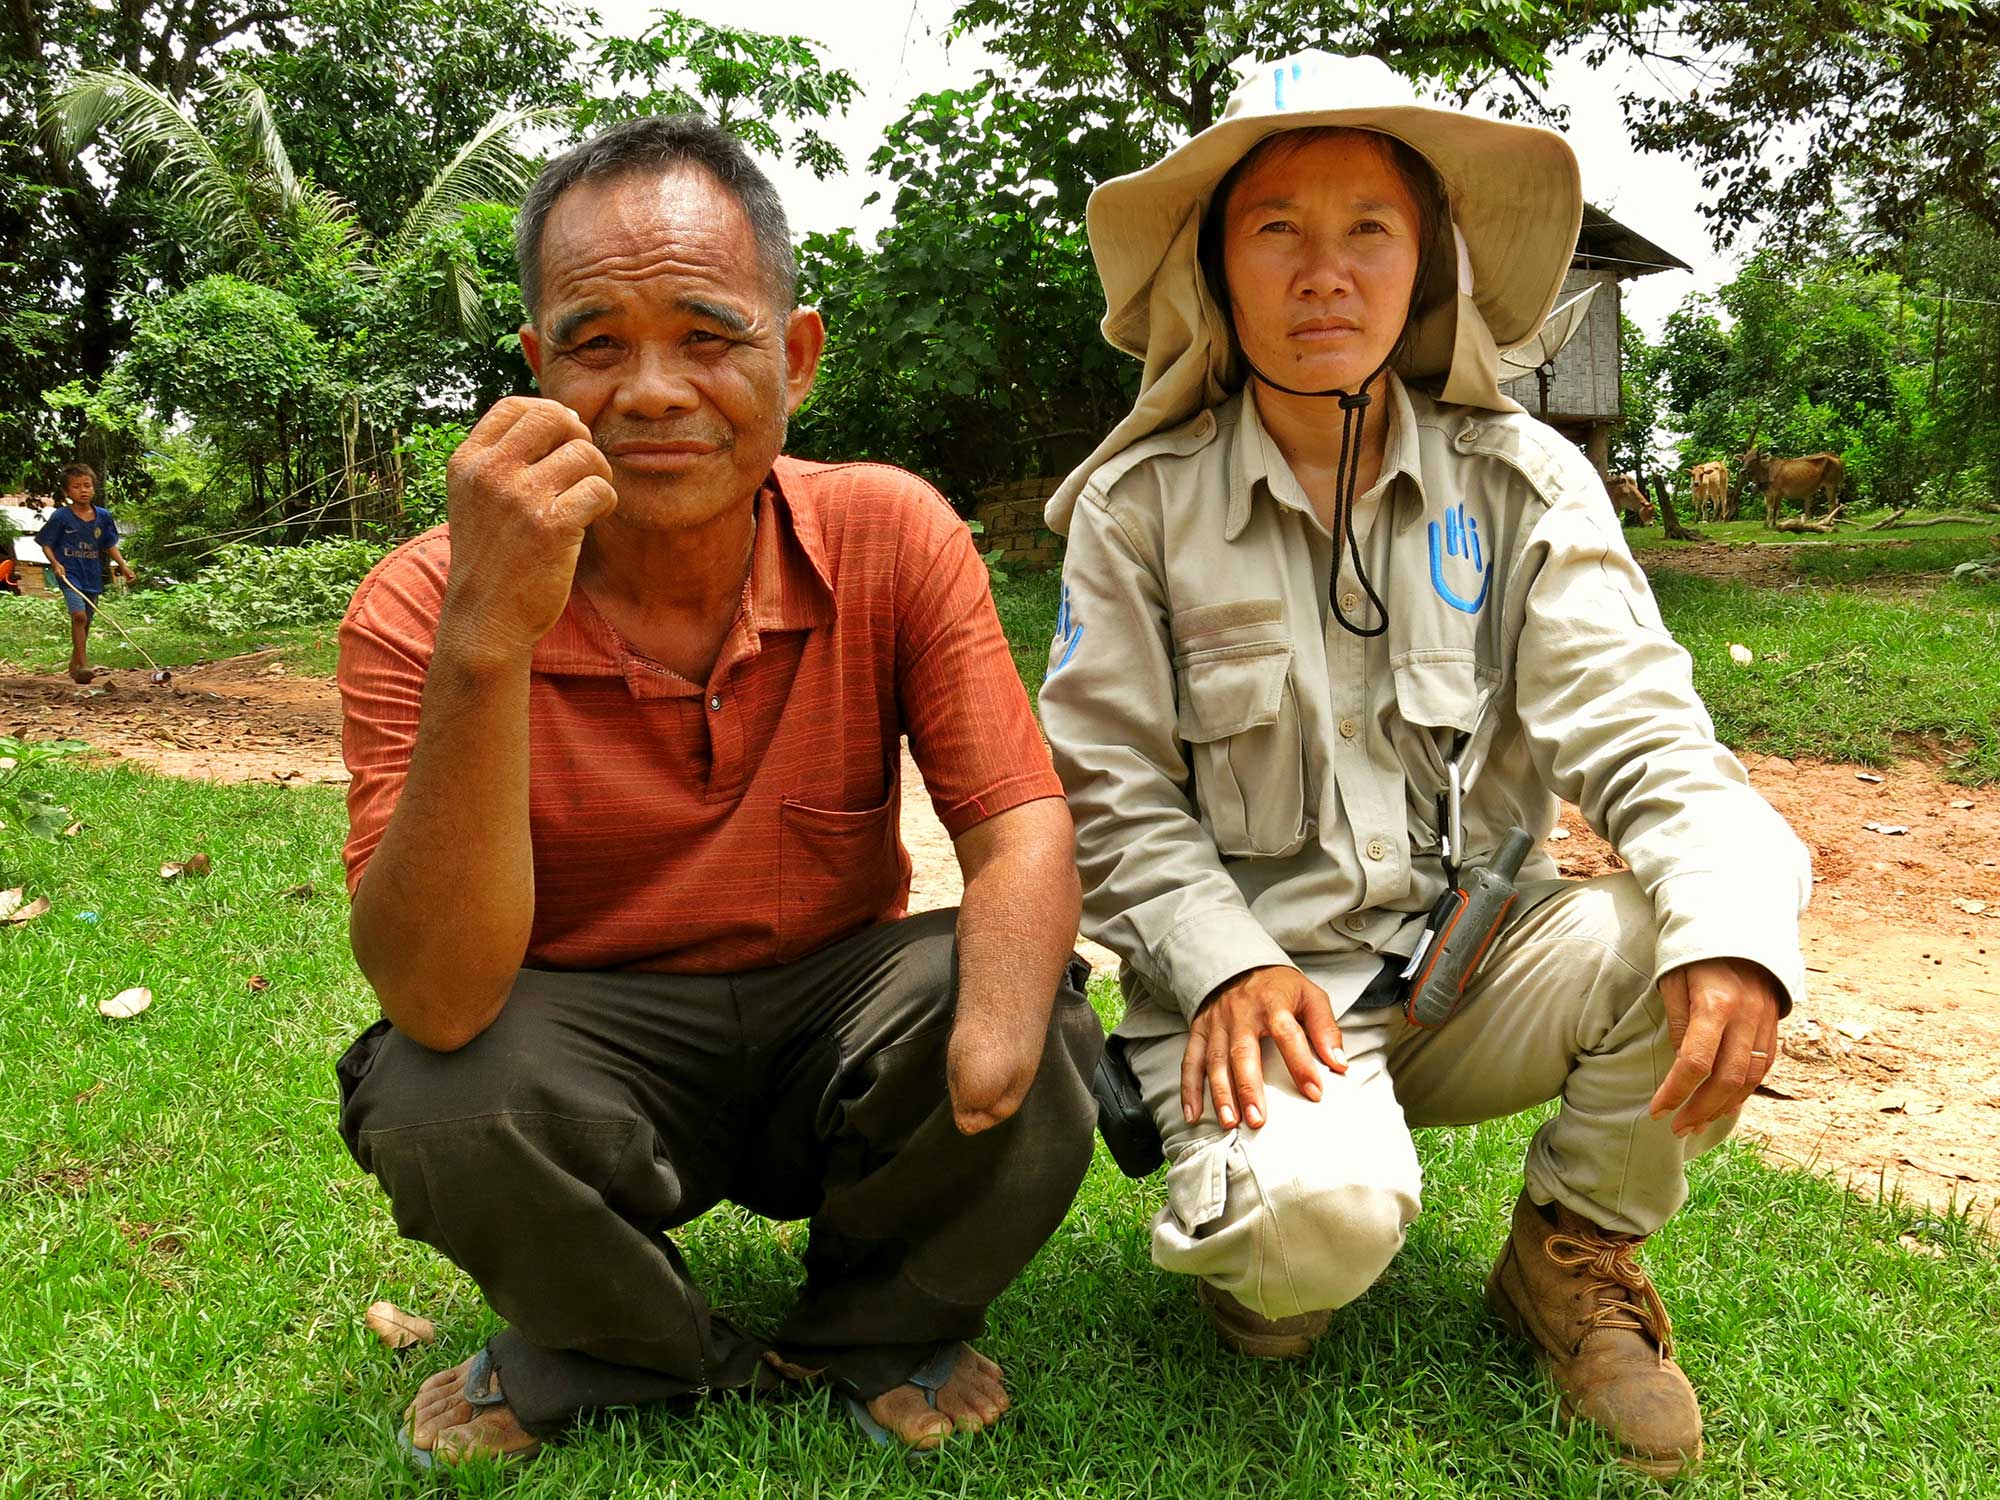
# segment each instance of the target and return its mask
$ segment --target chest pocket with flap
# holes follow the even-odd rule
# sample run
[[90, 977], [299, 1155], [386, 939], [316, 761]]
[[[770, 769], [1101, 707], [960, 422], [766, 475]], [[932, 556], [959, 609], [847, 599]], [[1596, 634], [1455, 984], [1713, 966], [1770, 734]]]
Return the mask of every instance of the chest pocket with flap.
[[1409, 651], [1391, 660], [1394, 694], [1393, 711], [1386, 714], [1381, 728], [1406, 773], [1411, 828], [1429, 839], [1436, 819], [1435, 798], [1446, 784], [1446, 761], [1457, 739], [1479, 732], [1481, 739], [1490, 738], [1488, 707], [1501, 678], [1497, 670], [1479, 665], [1473, 651], [1453, 648]]
[[1189, 652], [1176, 658], [1177, 734], [1189, 747], [1200, 811], [1219, 852], [1227, 856], [1281, 857], [1296, 852], [1308, 837], [1301, 721], [1292, 676], [1293, 648], [1289, 640], [1267, 640]]

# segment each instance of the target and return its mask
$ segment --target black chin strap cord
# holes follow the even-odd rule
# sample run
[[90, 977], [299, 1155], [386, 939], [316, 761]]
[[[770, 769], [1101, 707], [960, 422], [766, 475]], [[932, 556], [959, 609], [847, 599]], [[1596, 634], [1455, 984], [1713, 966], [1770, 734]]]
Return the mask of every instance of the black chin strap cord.
[[[1342, 390], [1305, 391], [1287, 387], [1271, 379], [1245, 357], [1245, 363], [1257, 379], [1283, 394], [1311, 398], [1338, 398], [1341, 412], [1341, 448], [1336, 471], [1335, 509], [1331, 528], [1335, 543], [1334, 563], [1329, 576], [1328, 595], [1331, 612], [1342, 628], [1359, 637], [1372, 638], [1385, 634], [1388, 622], [1386, 606], [1367, 574], [1355, 534], [1353, 513], [1361, 459], [1361, 437], [1367, 409], [1372, 403], [1368, 388], [1387, 370], [1387, 359], [1362, 381], [1359, 388], [1352, 393]], [[1351, 557], [1355, 575], [1380, 623], [1362, 627], [1347, 617], [1338, 598], [1341, 556]]]

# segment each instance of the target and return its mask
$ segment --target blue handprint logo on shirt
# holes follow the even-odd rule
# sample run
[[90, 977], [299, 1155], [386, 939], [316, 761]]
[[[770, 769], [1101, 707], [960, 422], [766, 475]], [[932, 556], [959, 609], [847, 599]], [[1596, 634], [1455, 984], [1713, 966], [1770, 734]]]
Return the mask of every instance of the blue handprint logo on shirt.
[[1054, 648], [1061, 648], [1047, 675], [1053, 676], [1069, 663], [1076, 653], [1084, 634], [1084, 626], [1072, 613], [1069, 587], [1065, 584], [1062, 589], [1052, 656], [1056, 654]]
[[[1477, 520], [1468, 516], [1462, 504], [1447, 512], [1443, 526], [1433, 520], [1428, 527], [1430, 574], [1434, 589], [1447, 604], [1467, 614], [1477, 614], [1486, 602], [1492, 579], [1491, 560], [1485, 558]], [[1476, 593], [1470, 598], [1454, 589], [1445, 579], [1447, 557], [1458, 559], [1469, 565], [1479, 580]]]

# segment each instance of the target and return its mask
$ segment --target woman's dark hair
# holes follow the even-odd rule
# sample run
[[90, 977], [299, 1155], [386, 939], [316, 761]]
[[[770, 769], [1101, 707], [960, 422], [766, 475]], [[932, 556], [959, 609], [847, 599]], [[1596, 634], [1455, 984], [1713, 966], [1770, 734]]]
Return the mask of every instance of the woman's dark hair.
[[[1427, 158], [1403, 140], [1383, 132], [1344, 127], [1317, 127], [1277, 133], [1262, 140], [1233, 166], [1216, 187], [1205, 213], [1198, 241], [1198, 260], [1210, 294], [1228, 316], [1231, 306], [1224, 262], [1223, 234], [1229, 201], [1238, 182], [1259, 164], [1279, 155], [1288, 155], [1325, 139], [1362, 136], [1383, 150], [1415, 200], [1419, 216], [1418, 263], [1409, 312], [1391, 357], [1392, 364], [1402, 356], [1422, 317], [1453, 299], [1457, 283], [1457, 253], [1453, 238], [1450, 203], [1443, 182]], [[1231, 316], [1232, 339], [1236, 336]]]

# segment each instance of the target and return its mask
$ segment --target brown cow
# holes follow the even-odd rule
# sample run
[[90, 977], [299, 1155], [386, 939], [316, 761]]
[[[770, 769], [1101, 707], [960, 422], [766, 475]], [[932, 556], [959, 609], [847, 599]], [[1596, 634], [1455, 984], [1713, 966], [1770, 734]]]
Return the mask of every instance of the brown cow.
[[1698, 520], [1703, 522], [1736, 520], [1736, 506], [1730, 489], [1728, 465], [1715, 460], [1695, 465], [1691, 471], [1694, 504]]
[[1657, 511], [1652, 501], [1629, 472], [1611, 475], [1605, 485], [1614, 510], [1624, 525], [1649, 525], [1656, 519]]
[[1802, 500], [1805, 520], [1812, 521], [1815, 502], [1823, 493], [1831, 510], [1836, 505], [1844, 479], [1844, 462], [1840, 456], [1827, 451], [1795, 459], [1777, 459], [1759, 452], [1754, 444], [1740, 459], [1745, 479], [1763, 491], [1767, 526], [1775, 529], [1783, 500]]

